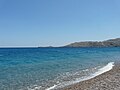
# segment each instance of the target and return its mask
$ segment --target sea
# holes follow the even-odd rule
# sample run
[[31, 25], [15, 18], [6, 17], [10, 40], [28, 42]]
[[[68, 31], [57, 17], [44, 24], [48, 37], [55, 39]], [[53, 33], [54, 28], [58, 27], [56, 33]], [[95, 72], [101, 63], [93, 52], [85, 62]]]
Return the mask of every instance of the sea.
[[56, 48], [51, 47], [53, 48], [48, 47], [50, 48], [0, 48], [0, 90], [52, 90], [56, 90], [60, 88], [64, 88], [66, 86], [86, 80], [90, 78], [92, 78], [111, 69], [114, 65], [114, 63], [119, 62], [120, 60], [120, 47], [116, 47], [96, 48], [69, 48], [65, 47], [61, 48], [56, 47]]

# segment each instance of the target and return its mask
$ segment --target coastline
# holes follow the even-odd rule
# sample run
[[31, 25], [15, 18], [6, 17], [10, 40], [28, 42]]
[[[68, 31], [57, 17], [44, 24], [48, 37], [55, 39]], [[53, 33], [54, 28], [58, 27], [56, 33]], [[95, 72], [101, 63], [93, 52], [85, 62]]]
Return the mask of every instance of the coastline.
[[[76, 78], [76, 79], [72, 81], [73, 80], [70, 81], [61, 83], [57, 85], [55, 85], [51, 87], [46, 89], [47, 90], [63, 90], [65, 86], [65, 89], [67, 87], [68, 89], [68, 87], [79, 83], [85, 81], [92, 79], [98, 76], [111, 70], [114, 66], [114, 62], [109, 62], [108, 64], [100, 68], [95, 72], [90, 74], [90, 75], [83, 77], [85, 76], [78, 78]], [[73, 88], [73, 90], [74, 90], [74, 89]]]
[[110, 70], [106, 72], [95, 77], [81, 82], [71, 85], [65, 87], [60, 89], [56, 89], [59, 90], [120, 90], [120, 82], [119, 84], [120, 80], [120, 64], [116, 63], [115, 62], [115, 66]]

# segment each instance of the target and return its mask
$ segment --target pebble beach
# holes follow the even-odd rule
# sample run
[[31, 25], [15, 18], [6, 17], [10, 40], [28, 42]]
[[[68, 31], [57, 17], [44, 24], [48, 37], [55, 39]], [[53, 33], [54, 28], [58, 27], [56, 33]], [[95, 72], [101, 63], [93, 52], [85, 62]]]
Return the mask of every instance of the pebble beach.
[[85, 81], [83, 81], [79, 83], [65, 87], [66, 88], [62, 88], [59, 90], [120, 90], [120, 64], [115, 64], [115, 66], [111, 70], [100, 75], [95, 77], [95, 78], [90, 79]]

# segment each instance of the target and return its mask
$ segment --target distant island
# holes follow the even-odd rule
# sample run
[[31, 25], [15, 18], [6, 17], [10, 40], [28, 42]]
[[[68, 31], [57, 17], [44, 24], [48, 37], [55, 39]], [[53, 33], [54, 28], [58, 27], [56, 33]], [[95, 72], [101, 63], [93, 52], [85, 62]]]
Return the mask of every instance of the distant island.
[[120, 47], [120, 38], [115, 38], [117, 39], [111, 39], [103, 41], [92, 41], [78, 42], [72, 43], [68, 45], [62, 47]]

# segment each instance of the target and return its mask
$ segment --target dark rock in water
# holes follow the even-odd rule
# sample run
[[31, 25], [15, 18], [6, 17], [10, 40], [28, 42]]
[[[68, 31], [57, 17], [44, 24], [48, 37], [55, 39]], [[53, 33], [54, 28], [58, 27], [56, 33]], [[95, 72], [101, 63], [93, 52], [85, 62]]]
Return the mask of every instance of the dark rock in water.
[[96, 41], [92, 41], [80, 42], [71, 43], [71, 44], [64, 46], [65, 47], [120, 47], [120, 38], [115, 38], [117, 39], [112, 39], [104, 41], [98, 41], [100, 42]]

